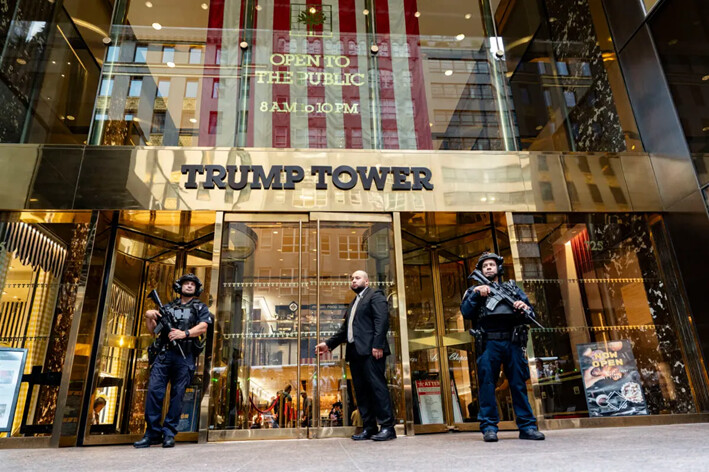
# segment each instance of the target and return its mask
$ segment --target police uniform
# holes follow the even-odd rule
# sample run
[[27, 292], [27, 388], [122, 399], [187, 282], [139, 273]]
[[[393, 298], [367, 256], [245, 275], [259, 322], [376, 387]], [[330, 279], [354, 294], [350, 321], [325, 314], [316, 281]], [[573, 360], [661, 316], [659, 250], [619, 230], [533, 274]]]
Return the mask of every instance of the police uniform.
[[[166, 343], [165, 347], [157, 356], [151, 367], [145, 409], [146, 430], [145, 437], [155, 444], [167, 438], [174, 438], [182, 411], [182, 401], [186, 388], [191, 382], [195, 369], [195, 361], [201, 350], [198, 337], [176, 340], [182, 350], [170, 343]], [[195, 297], [183, 306], [180, 297], [164, 307], [173, 314], [180, 330], [185, 331], [192, 329], [200, 323], [212, 324], [211, 316], [207, 306]], [[171, 386], [169, 407], [162, 426], [160, 422], [162, 415], [162, 408], [168, 382]], [[196, 277], [192, 276], [198, 283], [195, 295], [201, 294], [201, 283]], [[181, 288], [181, 283], [192, 279], [184, 276], [175, 283]]]
[[[537, 431], [537, 423], [527, 396], [526, 382], [529, 378], [529, 370], [524, 350], [526, 341], [521, 341], [515, 334], [515, 328], [526, 325], [524, 317], [507, 303], [500, 302], [491, 309], [486, 306], [487, 298], [470, 288], [466, 293], [461, 306], [463, 317], [472, 321], [474, 326], [478, 331], [476, 335], [476, 349], [479, 386], [479, 410], [478, 417], [482, 434], [492, 430], [495, 434], [484, 436], [486, 441], [495, 441], [499, 416], [494, 389], [499, 378], [501, 364], [508, 380], [517, 424], [522, 439], [544, 439], [543, 435]], [[502, 257], [487, 252], [479, 260], [476, 268], [480, 270], [484, 261], [490, 259], [496, 260], [498, 267], [498, 278], [502, 270]], [[525, 293], [515, 286], [517, 299], [532, 307]], [[478, 336], [483, 336], [484, 342], [479, 342]]]

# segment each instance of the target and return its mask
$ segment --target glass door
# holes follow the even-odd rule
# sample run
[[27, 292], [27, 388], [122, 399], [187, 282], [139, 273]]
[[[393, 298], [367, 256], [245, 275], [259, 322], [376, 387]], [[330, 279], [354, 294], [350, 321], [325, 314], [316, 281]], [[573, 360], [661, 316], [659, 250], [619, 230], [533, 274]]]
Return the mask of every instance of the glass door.
[[212, 378], [213, 392], [210, 413], [210, 440], [257, 438], [307, 438], [351, 435], [360, 422], [356, 413], [356, 400], [342, 346], [322, 358], [315, 355], [316, 344], [334, 334], [343, 323], [345, 310], [354, 296], [349, 287], [349, 277], [356, 269], [369, 272], [371, 286], [384, 291], [390, 302], [390, 325], [389, 340], [393, 355], [388, 360], [387, 372], [398, 419], [404, 416], [402, 381], [395, 299], [392, 222], [389, 215], [346, 215], [313, 213], [300, 215], [226, 214], [221, 249], [218, 313], [216, 318]]

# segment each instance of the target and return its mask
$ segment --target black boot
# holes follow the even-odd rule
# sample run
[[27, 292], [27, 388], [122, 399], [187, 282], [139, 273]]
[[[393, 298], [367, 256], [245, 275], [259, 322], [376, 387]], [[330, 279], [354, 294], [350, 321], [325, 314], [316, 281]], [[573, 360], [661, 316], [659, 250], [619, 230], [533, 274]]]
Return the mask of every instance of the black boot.
[[393, 427], [389, 427], [385, 428], [382, 428], [380, 432], [370, 438], [375, 441], [383, 441], [392, 440], [396, 438], [396, 434]]
[[524, 430], [520, 430], [519, 435], [519, 439], [534, 440], [544, 440], [545, 438], [544, 434], [539, 431], [535, 428], [529, 428]]
[[498, 440], [497, 432], [493, 430], [488, 430], [483, 433], [483, 438], [484, 442], [497, 442]]
[[161, 444], [162, 440], [163, 439], [152, 439], [148, 436], [144, 436], [142, 439], [134, 443], [133, 446], [136, 448], [147, 448], [153, 445]]

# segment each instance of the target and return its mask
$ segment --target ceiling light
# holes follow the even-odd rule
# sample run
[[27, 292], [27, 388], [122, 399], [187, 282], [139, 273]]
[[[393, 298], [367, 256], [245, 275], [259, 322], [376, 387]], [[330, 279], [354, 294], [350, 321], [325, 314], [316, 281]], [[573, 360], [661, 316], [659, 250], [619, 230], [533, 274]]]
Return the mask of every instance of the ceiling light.
[[363, 12], [364, 15], [368, 15], [369, 14], [369, 10], [368, 9], [364, 9]]
[[56, 60], [55, 62], [53, 59], [52, 64], [56, 64]]
[[148, 8], [152, 8], [153, 6], [152, 2], [148, 1], [147, 2], [146, 0], [145, 5]]
[[67, 114], [66, 119], [70, 121], [74, 121], [75, 119], [76, 118], [72, 115], [68, 115]]
[[278, 231], [273, 231], [273, 234], [278, 234]]
[[197, 119], [195, 118], [191, 118], [188, 120], [192, 123], [197, 123]]
[[175, 63], [171, 61], [169, 61], [166, 63], [168, 67], [173, 68], [175, 67]]
[[466, 19], [470, 19], [472, 18], [472, 14], [468, 13], [466, 14], [465, 14], [464, 18]]
[[702, 130], [704, 132], [709, 132], [709, 126], [707, 127], [703, 127]]
[[540, 125], [536, 127], [537, 132], [538, 131], [543, 129], [543, 127], [544, 126]]
[[419, 11], [416, 11], [414, 14], [415, 17], [418, 18], [422, 15], [421, 14]]
[[444, 73], [445, 76], [451, 76], [453, 73], [453, 71], [451, 70], [446, 70]]
[[21, 65], [24, 65], [28, 62], [24, 59], [22, 58], [18, 58], [17, 57], [16, 62]]
[[678, 39], [673, 39], [668, 42], [668, 45], [672, 46], [677, 44], [678, 43]]
[[112, 41], [110, 37], [106, 36], [102, 38], [102, 41], [105, 45], [109, 45]]
[[262, 9], [263, 8], [259, 5], [258, 5], [254, 8], [258, 11], [261, 11]]
[[156, 30], [160, 30], [162, 29], [162, 25], [159, 23], [156, 22], [152, 24], [152, 27]]
[[71, 65], [71, 62], [67, 62], [67, 65]]
[[485, 197], [483, 197], [479, 200], [482, 202], [486, 202], [487, 200], [487, 198]]
[[702, 81], [706, 81], [709, 80], [709, 75], [706, 75], [702, 77]]
[[456, 40], [461, 41], [465, 38], [465, 35], [463, 34], [459, 34], [456, 36]]
[[318, 10], [314, 7], [311, 7], [309, 10], [309, 11], [311, 14], [315, 14], [317, 11]]
[[[207, 10], [208, 9], [208, 5], [206, 3], [202, 3], [201, 6], [201, 7], [203, 10]], [[261, 8], [257, 6], [256, 8], [257, 10]]]

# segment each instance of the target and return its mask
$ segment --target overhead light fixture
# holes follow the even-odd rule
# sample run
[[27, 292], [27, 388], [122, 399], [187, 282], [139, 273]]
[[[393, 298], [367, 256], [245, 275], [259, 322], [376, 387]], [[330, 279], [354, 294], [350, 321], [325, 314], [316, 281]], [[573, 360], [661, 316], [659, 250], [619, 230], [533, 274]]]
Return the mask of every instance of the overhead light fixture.
[[472, 14], [468, 13], [466, 14], [465, 14], [464, 18], [466, 19], [470, 19], [472, 18]]
[[419, 11], [416, 11], [414, 14], [415, 17], [418, 18], [422, 15], [421, 14]]
[[106, 36], [102, 38], [102, 41], [105, 45], [109, 45], [112, 41], [110, 37]]
[[239, 45], [242, 50], [246, 50], [249, 46], [248, 42], [244, 41], [243, 41], [239, 43]]
[[16, 62], [21, 65], [24, 65], [28, 62], [24, 59], [22, 58], [18, 58], [17, 57]]
[[76, 118], [72, 115], [68, 115], [67, 114], [66, 119], [70, 121], [74, 121], [75, 119]]
[[374, 44], [370, 47], [370, 49], [371, 53], [375, 55], [379, 52], [379, 48], [378, 45]]
[[61, 77], [65, 77], [65, 74], [61, 74]]
[[535, 128], [538, 132], [539, 131], [543, 129], [543, 127], [544, 126], [540, 125]]
[[479, 200], [482, 202], [486, 202], [487, 200], [487, 198], [485, 197], [483, 197]]
[[444, 73], [445, 76], [449, 76], [453, 75], [453, 70], [449, 70], [451, 69], [447, 70]]
[[369, 14], [369, 10], [368, 9], [364, 9], [363, 12], [363, 13], [365, 16]]
[[169, 68], [173, 68], [175, 67], [175, 63], [171, 61], [169, 61], [168, 60], [167, 65]]
[[263, 8], [259, 5], [256, 5], [255, 9], [258, 11], [261, 11], [262, 9]]
[[668, 42], [668, 45], [673, 46], [677, 44], [679, 42], [678, 39], [673, 39]]
[[[209, 8], [207, 3], [203, 3], [202, 2], [201, 7], [203, 10], [207, 10]], [[257, 5], [256, 9], [258, 10], [259, 8]]]
[[704, 75], [706, 76], [703, 76], [701, 80], [704, 81], [705, 81], [709, 80], [709, 75]]
[[56, 60], [55, 62], [53, 59], [52, 64], [56, 64]]
[[311, 14], [315, 14], [317, 11], [317, 9], [313, 6], [314, 7], [310, 7], [309, 11]]
[[160, 30], [162, 29], [162, 25], [159, 23], [156, 22], [152, 24], [152, 27], [156, 30]]
[[705, 127], [703, 127], [702, 130], [704, 132], [709, 132], [709, 126]]
[[461, 40], [465, 39], [465, 35], [461, 33], [456, 36], [456, 40], [459, 41], [463, 41]]
[[191, 118], [188, 120], [192, 123], [197, 123], [197, 119], [195, 118]]
[[146, 0], [145, 5], [148, 8], [152, 8], [153, 6], [152, 2], [148, 1], [147, 2]]

